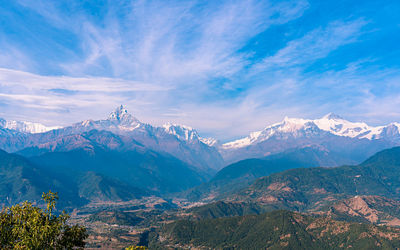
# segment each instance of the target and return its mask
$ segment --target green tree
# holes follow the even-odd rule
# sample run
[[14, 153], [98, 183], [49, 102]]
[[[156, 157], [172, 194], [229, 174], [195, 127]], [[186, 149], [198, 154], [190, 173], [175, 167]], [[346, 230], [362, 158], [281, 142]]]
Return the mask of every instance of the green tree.
[[52, 214], [58, 199], [58, 194], [50, 191], [47, 193], [43, 193], [42, 198], [46, 204], [46, 208], [42, 209], [33, 205], [32, 203], [26, 201], [21, 204], [18, 204], [11, 207], [4, 207], [0, 213], [0, 249], [82, 249], [85, 245], [84, 241], [87, 237], [87, 233], [84, 227], [77, 225], [68, 225], [67, 222], [69, 215], [63, 211], [59, 216]]
[[124, 249], [126, 250], [147, 250], [148, 248], [144, 246], [130, 246], [126, 248]]

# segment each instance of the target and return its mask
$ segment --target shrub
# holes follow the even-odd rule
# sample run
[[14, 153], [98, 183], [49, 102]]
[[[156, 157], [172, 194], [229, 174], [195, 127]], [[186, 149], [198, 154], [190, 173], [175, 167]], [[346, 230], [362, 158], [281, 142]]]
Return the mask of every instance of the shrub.
[[50, 191], [47, 193], [43, 193], [42, 198], [46, 204], [46, 208], [42, 209], [33, 205], [31, 202], [26, 201], [20, 204], [15, 205], [11, 207], [4, 207], [0, 213], [0, 249], [71, 249], [75, 248], [82, 249], [85, 245], [84, 241], [87, 237], [87, 233], [84, 227], [77, 225], [68, 225], [67, 222], [69, 215], [63, 211], [59, 216], [52, 214], [58, 199], [58, 194]]

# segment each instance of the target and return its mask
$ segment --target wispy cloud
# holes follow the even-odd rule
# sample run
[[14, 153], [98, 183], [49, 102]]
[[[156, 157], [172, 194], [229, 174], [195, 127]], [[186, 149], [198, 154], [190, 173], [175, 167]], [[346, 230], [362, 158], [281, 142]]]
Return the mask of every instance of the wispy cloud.
[[[83, 12], [66, 12], [55, 4], [45, 4], [41, 1], [24, 1], [20, 2], [26, 7], [34, 10], [59, 28], [66, 29], [74, 33], [79, 37], [83, 54], [71, 61], [59, 64], [65, 72], [73, 76], [92, 75], [109, 75], [143, 81], [174, 82], [185, 82], [219, 76], [228, 77], [239, 71], [247, 64], [247, 54], [237, 52], [250, 39], [272, 25], [285, 23], [301, 16], [308, 7], [308, 2], [304, 0], [294, 1], [255, 1], [251, 0], [239, 1], [202, 2], [198, 1], [173, 2], [155, 1], [134, 1], [107, 5], [105, 16], [101, 22], [95, 22]], [[68, 7], [73, 9], [77, 7], [73, 5]]]
[[[393, 58], [394, 52], [379, 61], [377, 56], [383, 49], [375, 53], [362, 47], [375, 46], [386, 39], [377, 23], [385, 17], [363, 16], [359, 13], [373, 13], [340, 10], [327, 14], [317, 12], [321, 6], [336, 6], [333, 0], [317, 4], [305, 0], [291, 1], [259, 1], [255, 0], [233, 1], [109, 1], [100, 6], [80, 1], [65, 1], [19, 0], [12, 6], [19, 13], [27, 12], [28, 21], [18, 17], [9, 21], [15, 26], [0, 31], [0, 115], [7, 118], [42, 121], [51, 125], [64, 125], [87, 118], [102, 119], [115, 105], [124, 104], [142, 121], [159, 124], [169, 121], [183, 123], [199, 129], [201, 133], [226, 139], [242, 135], [288, 116], [316, 117], [331, 111], [362, 119], [376, 120], [382, 116], [386, 121], [398, 117], [393, 105], [398, 103], [395, 93], [399, 92], [399, 65], [381, 66], [382, 61]], [[365, 8], [361, 3], [347, 8], [358, 10]], [[13, 15], [13, 9], [5, 11], [9, 17]], [[15, 35], [19, 32], [19, 40], [15, 43]], [[342, 51], [352, 46], [354, 51]], [[374, 44], [365, 44], [373, 40]], [[25, 23], [32, 22], [32, 27]], [[381, 100], [385, 105], [378, 105]]]
[[3, 45], [0, 49], [0, 67], [7, 67], [20, 70], [27, 70], [32, 69], [33, 63], [30, 58], [20, 51], [12, 46], [3, 43]]
[[258, 70], [286, 68], [296, 66], [304, 67], [318, 59], [324, 58], [331, 52], [344, 45], [351, 43], [356, 42], [358, 37], [361, 35], [362, 28], [368, 23], [362, 19], [358, 19], [346, 22], [340, 21], [335, 21], [322, 28], [322, 27], [311, 31], [302, 37], [298, 39], [290, 41], [285, 47], [278, 51], [275, 55], [266, 58], [260, 63], [254, 67]]
[[[109, 109], [122, 103], [134, 105], [138, 108], [144, 105], [152, 105], [151, 98], [143, 99], [143, 97], [156, 95], [161, 96], [160, 92], [168, 92], [170, 89], [164, 86], [114, 78], [95, 77], [85, 78], [78, 78], [62, 76], [43, 76], [21, 71], [0, 68], [0, 99], [3, 105], [9, 106], [6, 110], [0, 111], [0, 115], [10, 118], [16, 119], [22, 116], [43, 120], [53, 124], [65, 125], [72, 121], [89, 118], [102, 118]], [[88, 118], [87, 114], [92, 114]], [[64, 113], [72, 113], [67, 115]]]
[[167, 87], [154, 84], [147, 83], [116, 78], [96, 77], [84, 77], [78, 78], [63, 76], [43, 76], [26, 72], [1, 68], [0, 69], [0, 81], [3, 87], [14, 88], [23, 87], [32, 90], [66, 89], [64, 90], [79, 91], [104, 92], [142, 91], [164, 91], [168, 89]]

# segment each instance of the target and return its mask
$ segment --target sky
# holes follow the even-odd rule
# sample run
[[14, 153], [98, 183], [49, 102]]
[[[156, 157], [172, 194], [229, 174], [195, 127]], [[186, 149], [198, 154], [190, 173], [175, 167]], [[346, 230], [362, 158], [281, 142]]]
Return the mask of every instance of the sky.
[[374, 0], [352, 1], [337, 0], [261, 1], [242, 0], [238, 1], [172, 1], [168, 0], [152, 1], [84, 1], [0, 0], [0, 118], [31, 121], [64, 126], [86, 119], [103, 119], [116, 107], [122, 104], [139, 120], [156, 125], [170, 122], [192, 126], [203, 136], [212, 136], [223, 141], [241, 137], [286, 117], [317, 118], [332, 112], [352, 121], [364, 121], [372, 125], [380, 125], [400, 120], [400, 31], [400, 2], [396, 0], [378, 1]]

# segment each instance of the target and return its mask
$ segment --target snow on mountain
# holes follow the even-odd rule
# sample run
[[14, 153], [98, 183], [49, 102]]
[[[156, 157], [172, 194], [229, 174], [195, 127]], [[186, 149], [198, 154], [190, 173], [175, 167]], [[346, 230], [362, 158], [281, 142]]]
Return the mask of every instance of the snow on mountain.
[[191, 127], [183, 125], [174, 124], [170, 123], [166, 123], [168, 124], [164, 124], [163, 127], [167, 133], [174, 135], [178, 138], [182, 140], [188, 141], [199, 140], [200, 137], [199, 136], [196, 130], [195, 130]]
[[264, 141], [275, 135], [279, 135], [283, 136], [286, 135], [290, 135], [296, 137], [300, 136], [299, 131], [311, 131], [316, 128], [316, 125], [309, 120], [285, 117], [282, 122], [271, 125], [260, 131], [253, 132], [248, 136], [244, 138], [223, 144], [221, 149], [232, 149], [245, 147], [254, 144]]
[[289, 137], [296, 138], [304, 136], [315, 135], [327, 132], [334, 135], [346, 137], [372, 140], [377, 139], [385, 139], [392, 140], [398, 138], [400, 139], [400, 123], [392, 123], [386, 126], [380, 126], [374, 127], [362, 122], [350, 122], [335, 114], [329, 113], [321, 118], [313, 120], [309, 119], [290, 118], [285, 117], [283, 121], [269, 126], [260, 131], [253, 132], [248, 136], [244, 138], [223, 144], [220, 149], [230, 149], [241, 148], [267, 140], [273, 136], [277, 136], [283, 139]]
[[364, 138], [371, 139], [375, 136], [376, 137], [382, 130], [383, 126], [377, 127], [373, 127], [361, 122], [351, 122], [331, 113], [319, 119], [313, 120], [313, 121], [319, 128], [323, 130], [339, 136], [345, 136], [353, 138]]
[[212, 138], [206, 138], [200, 137], [197, 131], [191, 127], [184, 125], [180, 125], [171, 123], [167, 123], [163, 125], [163, 127], [168, 134], [170, 134], [175, 135], [178, 139], [186, 141], [199, 141], [209, 146], [213, 146], [217, 144], [218, 142], [216, 139]]
[[133, 132], [145, 134], [156, 137], [161, 136], [160, 132], [173, 135], [179, 140], [191, 142], [201, 142], [207, 145], [215, 144], [216, 140], [211, 138], [201, 138], [196, 130], [188, 126], [168, 123], [160, 127], [153, 126], [149, 124], [143, 123], [129, 113], [127, 109], [122, 104], [113, 111], [110, 113], [107, 119], [97, 120], [91, 120], [91, 119], [76, 123], [71, 126], [65, 127], [47, 127], [39, 123], [26, 122], [22, 121], [7, 121], [0, 118], [0, 128], [26, 133], [42, 133], [57, 129], [61, 129], [59, 132], [60, 135], [67, 135], [83, 133], [91, 130], [108, 131], [118, 134], [124, 134]]
[[200, 141], [207, 145], [211, 147], [215, 147], [218, 146], [219, 142], [220, 143], [217, 139], [211, 138], [202, 138], [201, 136]]
[[95, 121], [89, 120], [74, 125], [70, 131], [88, 131], [93, 129], [100, 130], [105, 130], [132, 138], [136, 141], [148, 148], [160, 152], [165, 152], [174, 156], [181, 160], [199, 168], [203, 171], [213, 173], [223, 166], [223, 160], [216, 148], [210, 147], [206, 142], [211, 142], [211, 139], [205, 139], [200, 137], [196, 130], [188, 126], [168, 123], [160, 127], [154, 126], [141, 122], [129, 113], [124, 106], [121, 105], [104, 120]]
[[144, 126], [145, 124], [140, 122], [138, 119], [131, 115], [123, 105], [118, 107], [109, 115], [107, 119], [99, 120], [96, 121], [92, 120], [86, 120], [75, 124], [71, 126], [73, 131], [83, 132], [94, 129], [99, 130], [105, 130], [113, 132], [120, 133], [130, 132]]
[[178, 139], [183, 141], [192, 142], [196, 142], [200, 141], [208, 145], [213, 142], [214, 139], [210, 138], [204, 138], [200, 137], [197, 131], [191, 127], [185, 125], [181, 125], [170, 123], [165, 124], [161, 127], [156, 127], [149, 124], [142, 123], [139, 120], [129, 113], [127, 109], [122, 105], [114, 110], [108, 117], [107, 119], [95, 121], [91, 120], [86, 120], [80, 123], [76, 123], [73, 127], [79, 130], [80, 128], [84, 131], [92, 129], [101, 130], [105, 130], [110, 131], [116, 133], [128, 133], [133, 132], [140, 133], [144, 133], [155, 136], [162, 130], [168, 134], [174, 135]]
[[31, 134], [37, 133], [41, 133], [46, 132], [52, 130], [62, 128], [58, 126], [53, 126], [49, 127], [39, 123], [28, 122], [26, 121], [21, 121], [7, 120], [0, 118], [0, 127], [7, 129], [13, 130], [24, 133], [33, 133]]
[[[96, 143], [107, 148], [112, 148], [116, 150], [130, 150], [138, 145], [144, 150], [150, 150], [169, 154], [195, 167], [196, 170], [211, 176], [213, 174], [222, 167], [224, 163], [222, 157], [215, 147], [209, 147], [205, 142], [213, 140], [201, 138], [194, 129], [184, 125], [168, 124], [162, 127], [154, 126], [141, 122], [128, 112], [126, 108], [121, 105], [114, 110], [106, 119], [98, 120], [86, 120], [75, 124], [51, 131], [35, 134], [19, 133], [16, 131], [0, 127], [0, 148], [10, 152], [15, 152], [27, 149], [23, 152], [28, 152], [30, 156], [47, 151], [51, 152], [59, 150], [86, 147], [88, 135], [93, 134], [100, 135]], [[121, 138], [125, 138], [122, 144], [118, 140], [114, 140], [113, 134]], [[100, 133], [102, 132], [112, 132], [110, 133]]]
[[111, 122], [117, 123], [120, 128], [122, 129], [133, 130], [142, 124], [141, 123], [141, 122], [129, 113], [128, 112], [126, 108], [122, 105], [115, 110], [115, 111], [110, 114], [107, 120]]

